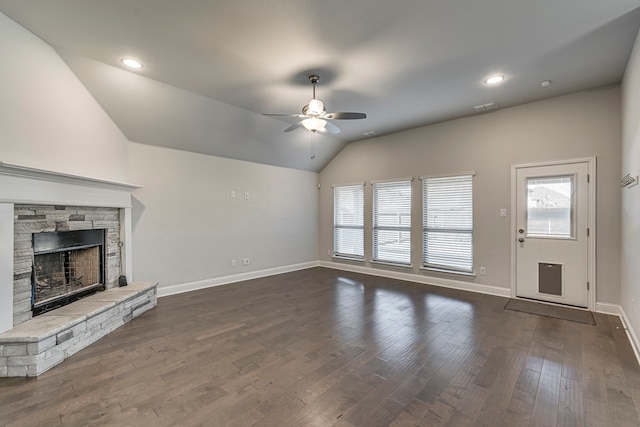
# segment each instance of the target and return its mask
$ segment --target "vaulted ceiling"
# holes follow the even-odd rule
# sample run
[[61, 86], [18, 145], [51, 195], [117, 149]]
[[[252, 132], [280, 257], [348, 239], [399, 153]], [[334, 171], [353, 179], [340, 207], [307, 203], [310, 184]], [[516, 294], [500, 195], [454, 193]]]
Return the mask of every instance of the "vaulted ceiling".
[[[383, 134], [477, 113], [474, 106], [495, 102], [502, 108], [621, 81], [640, 23], [640, 0], [327, 0], [312, 2], [305, 0], [183, 0], [0, 0], [0, 11], [51, 45], [60, 55], [131, 141], [274, 165], [319, 172], [344, 145], [371, 132]], [[320, 75], [317, 93], [329, 110], [367, 112], [367, 119], [335, 121], [342, 131], [339, 135], [316, 135], [302, 128], [288, 133], [282, 132], [299, 119], [264, 116], [260, 113], [298, 113], [311, 97], [308, 74]], [[129, 70], [120, 62], [123, 57], [135, 57], [145, 65], [140, 71]], [[500, 73], [506, 79], [497, 86], [486, 85], [487, 76]]]

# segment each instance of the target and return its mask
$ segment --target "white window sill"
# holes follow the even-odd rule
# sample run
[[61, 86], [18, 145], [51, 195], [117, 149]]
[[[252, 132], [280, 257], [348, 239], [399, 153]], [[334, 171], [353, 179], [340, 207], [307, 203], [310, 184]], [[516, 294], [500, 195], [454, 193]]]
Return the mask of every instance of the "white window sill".
[[372, 264], [388, 266], [393, 267], [407, 268], [408, 269], [412, 268], [411, 264], [395, 263], [386, 261], [382, 261], [372, 260], [371, 262]]
[[442, 268], [426, 267], [422, 266], [424, 267], [420, 267], [420, 270], [439, 273], [454, 275], [458, 276], [462, 276], [471, 278], [475, 278], [477, 276], [473, 273], [471, 272], [466, 272], [454, 270], [450, 270]]
[[337, 255], [335, 254], [330, 257], [334, 260], [350, 261], [355, 262], [360, 262], [364, 263], [364, 258], [355, 257], [351, 257], [342, 255]]

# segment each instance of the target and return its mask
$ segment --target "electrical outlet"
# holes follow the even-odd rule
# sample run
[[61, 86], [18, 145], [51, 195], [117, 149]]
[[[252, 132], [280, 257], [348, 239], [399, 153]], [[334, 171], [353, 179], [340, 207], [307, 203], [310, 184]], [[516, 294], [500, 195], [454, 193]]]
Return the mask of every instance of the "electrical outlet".
[[244, 258], [243, 261], [243, 265], [245, 266], [249, 265], [249, 258]]
[[230, 197], [231, 199], [235, 199], [236, 197], [236, 193], [235, 191], [231, 191], [230, 193]]
[[328, 249], [327, 252], [327, 256], [331, 257], [332, 254], [330, 249]]
[[480, 267], [480, 275], [486, 275], [486, 268], [484, 267]]
[[231, 261], [231, 267], [236, 267], [236, 261], [237, 260], [233, 259]]

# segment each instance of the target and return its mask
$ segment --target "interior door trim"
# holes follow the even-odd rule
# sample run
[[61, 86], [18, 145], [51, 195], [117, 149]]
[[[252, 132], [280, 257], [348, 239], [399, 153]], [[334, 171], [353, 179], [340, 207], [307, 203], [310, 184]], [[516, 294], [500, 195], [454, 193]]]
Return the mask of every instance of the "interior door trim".
[[596, 296], [597, 294], [596, 273], [596, 185], [597, 181], [596, 174], [596, 156], [589, 157], [556, 161], [511, 165], [511, 204], [510, 227], [510, 258], [511, 298], [517, 298], [516, 279], [516, 264], [517, 234], [515, 229], [516, 225], [516, 198], [517, 190], [516, 173], [518, 169], [545, 166], [552, 166], [569, 164], [574, 163], [587, 163], [587, 168], [589, 177], [587, 222], [590, 233], [587, 242], [587, 278], [589, 283], [588, 298], [588, 310], [592, 311], [596, 311]]

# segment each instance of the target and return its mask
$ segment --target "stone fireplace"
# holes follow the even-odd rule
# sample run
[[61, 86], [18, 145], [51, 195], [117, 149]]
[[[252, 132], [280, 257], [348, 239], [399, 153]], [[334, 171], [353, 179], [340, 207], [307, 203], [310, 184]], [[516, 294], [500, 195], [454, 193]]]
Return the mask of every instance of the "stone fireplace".
[[[0, 334], [32, 318], [34, 309], [46, 311], [48, 302], [56, 304], [76, 294], [80, 286], [108, 289], [118, 287], [118, 279], [120, 275], [126, 276], [128, 282], [132, 282], [131, 236], [132, 230], [131, 193], [140, 186], [70, 175], [12, 165], [0, 162]], [[96, 281], [84, 270], [70, 269], [80, 253], [70, 254], [68, 248], [55, 256], [53, 248], [39, 247], [58, 233], [85, 231], [91, 232], [96, 231], [103, 236], [102, 248], [92, 243], [79, 246], [97, 246], [98, 256], [103, 265], [98, 267]], [[57, 263], [59, 271], [45, 278], [38, 277], [33, 265], [36, 259], [40, 264], [36, 268]], [[42, 297], [36, 301], [38, 294]]]
[[119, 208], [67, 206], [23, 205], [16, 204], [14, 219], [14, 326], [34, 316], [57, 308], [96, 291], [117, 287], [118, 278], [121, 274], [120, 219]]
[[[131, 194], [138, 186], [70, 175], [0, 163], [0, 377], [37, 376], [114, 330], [154, 307], [157, 301], [157, 282], [132, 282], [132, 229]], [[120, 276], [125, 276], [129, 286], [118, 287]]]

